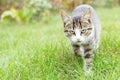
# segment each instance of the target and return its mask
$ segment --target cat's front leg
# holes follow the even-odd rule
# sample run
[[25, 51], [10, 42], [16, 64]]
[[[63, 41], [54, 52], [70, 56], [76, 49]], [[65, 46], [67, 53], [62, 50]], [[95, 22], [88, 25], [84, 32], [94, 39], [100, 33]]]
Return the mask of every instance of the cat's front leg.
[[72, 45], [73, 49], [73, 53], [74, 51], [75, 55], [80, 56], [82, 56], [82, 54], [80, 50], [80, 46], [78, 45]]
[[84, 68], [86, 73], [89, 73], [90, 72], [93, 65], [93, 61], [94, 53], [93, 54], [94, 50], [90, 48], [88, 48], [84, 50]]

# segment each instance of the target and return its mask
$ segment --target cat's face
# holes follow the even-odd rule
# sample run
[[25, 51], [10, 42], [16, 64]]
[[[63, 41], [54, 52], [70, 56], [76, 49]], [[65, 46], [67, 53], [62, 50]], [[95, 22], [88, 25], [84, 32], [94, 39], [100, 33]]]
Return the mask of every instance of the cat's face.
[[82, 44], [83, 44], [87, 43], [87, 39], [88, 37], [92, 32], [92, 26], [91, 17], [91, 13], [89, 9], [84, 15], [80, 17], [76, 17], [72, 18], [67, 16], [64, 12], [62, 13], [61, 14], [64, 25], [64, 32], [66, 36], [70, 39], [73, 44], [79, 44], [77, 45]]

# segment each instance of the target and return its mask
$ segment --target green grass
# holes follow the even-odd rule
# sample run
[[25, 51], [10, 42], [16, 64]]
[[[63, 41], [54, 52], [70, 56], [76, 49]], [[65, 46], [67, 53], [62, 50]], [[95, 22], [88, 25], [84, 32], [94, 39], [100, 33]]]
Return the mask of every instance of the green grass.
[[96, 52], [94, 59], [93, 75], [89, 76], [85, 76], [82, 68], [83, 64], [80, 57], [77, 57], [72, 54], [72, 52], [69, 40], [65, 37], [63, 31], [63, 27], [61, 19], [58, 13], [54, 16], [52, 16], [48, 19], [45, 19], [44, 21], [22, 25], [6, 23], [0, 23], [0, 80], [120, 80], [120, 7], [116, 8], [110, 9], [96, 9], [99, 16], [101, 20], [102, 26], [101, 43], [99, 48]]

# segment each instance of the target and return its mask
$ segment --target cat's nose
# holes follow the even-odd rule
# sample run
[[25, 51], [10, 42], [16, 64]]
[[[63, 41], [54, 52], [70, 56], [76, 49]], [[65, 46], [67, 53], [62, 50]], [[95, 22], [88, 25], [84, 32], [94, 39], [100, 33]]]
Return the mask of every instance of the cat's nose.
[[77, 42], [81, 42], [80, 38], [77, 38]]

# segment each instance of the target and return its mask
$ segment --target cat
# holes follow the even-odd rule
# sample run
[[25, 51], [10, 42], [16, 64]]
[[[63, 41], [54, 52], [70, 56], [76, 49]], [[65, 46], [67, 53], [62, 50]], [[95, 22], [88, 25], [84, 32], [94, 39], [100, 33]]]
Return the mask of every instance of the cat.
[[64, 26], [64, 32], [67, 37], [70, 41], [74, 52], [76, 55], [82, 56], [84, 63], [84, 68], [85, 72], [90, 72], [92, 68], [93, 64], [94, 51], [97, 49], [99, 41], [100, 41], [100, 37], [101, 27], [100, 21], [95, 11], [92, 6], [85, 4], [81, 5], [80, 5], [76, 7], [73, 11], [71, 16], [69, 16], [63, 11], [61, 11], [61, 16]]

